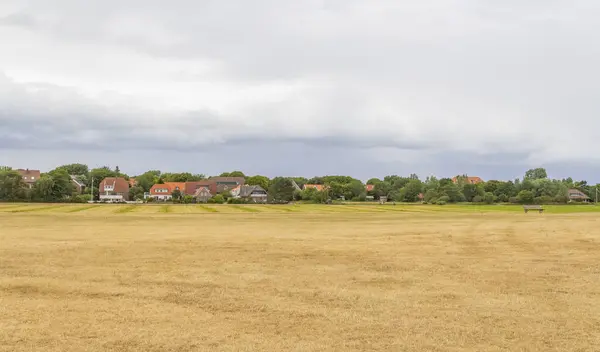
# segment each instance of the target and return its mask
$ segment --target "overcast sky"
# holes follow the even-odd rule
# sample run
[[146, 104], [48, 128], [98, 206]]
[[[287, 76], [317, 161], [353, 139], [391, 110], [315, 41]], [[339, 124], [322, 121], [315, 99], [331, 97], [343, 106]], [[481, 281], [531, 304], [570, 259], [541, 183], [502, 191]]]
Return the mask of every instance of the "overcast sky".
[[248, 174], [295, 175], [350, 174], [362, 179], [390, 174], [452, 176], [466, 173], [488, 179], [513, 179], [532, 167], [546, 166], [551, 176], [600, 181], [600, 21], [600, 3], [596, 0], [416, 0], [253, 0], [1, 0], [0, 9], [0, 165], [47, 170], [64, 163], [81, 162], [91, 165], [116, 165], [131, 175], [152, 169], [212, 174], [240, 169]]

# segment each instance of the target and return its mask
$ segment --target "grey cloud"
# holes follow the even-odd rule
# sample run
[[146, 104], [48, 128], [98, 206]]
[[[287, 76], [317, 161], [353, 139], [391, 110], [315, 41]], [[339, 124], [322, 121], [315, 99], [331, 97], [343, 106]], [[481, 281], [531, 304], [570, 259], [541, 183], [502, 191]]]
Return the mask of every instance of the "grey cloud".
[[[307, 167], [326, 170], [330, 165], [363, 173], [364, 169], [337, 153], [347, 150], [366, 158], [369, 150], [379, 150], [372, 160], [357, 163], [377, 171], [398, 168], [406, 151], [421, 158], [417, 167], [439, 170], [442, 166], [451, 173], [494, 171], [509, 178], [526, 166], [582, 164], [577, 170], [592, 173], [600, 158], [580, 151], [597, 149], [600, 132], [599, 107], [594, 93], [600, 77], [597, 15], [600, 7], [594, 0], [508, 1], [426, 0], [412, 3], [392, 1], [229, 1], [155, 0], [113, 1], [30, 0], [26, 3], [14, 1], [15, 11], [0, 15], [0, 24], [23, 28], [23, 38], [35, 38], [51, 47], [54, 42], [69, 50], [63, 57], [81, 64], [70, 68], [62, 66], [60, 53], [43, 52], [40, 61], [50, 56], [54, 60], [31, 69], [0, 57], [0, 67], [12, 77], [23, 76], [26, 83], [0, 78], [0, 147], [12, 152], [22, 148], [79, 148], [87, 150], [166, 150], [184, 153], [205, 149], [241, 163], [245, 161], [226, 152], [230, 147], [243, 154], [254, 145], [268, 145], [294, 155], [315, 148], [336, 163], [320, 162]], [[270, 85], [291, 91], [264, 102], [262, 94], [234, 101], [210, 108], [212, 99], [198, 92], [198, 106], [181, 108], [182, 103], [153, 101], [145, 106], [131, 102], [119, 89], [137, 98], [139, 86], [118, 87], [129, 79], [118, 76], [139, 69], [141, 80], [157, 92], [174, 90], [191, 96], [200, 84], [225, 84], [222, 95], [227, 102], [228, 89], [259, 90]], [[109, 60], [116, 62], [106, 70], [121, 104], [109, 103], [105, 96], [93, 98], [83, 92], [102, 78], [88, 73]], [[136, 57], [119, 66], [119, 61], [127, 55]], [[266, 147], [256, 148], [263, 155], [271, 155]], [[61, 75], [67, 83], [51, 82]]]

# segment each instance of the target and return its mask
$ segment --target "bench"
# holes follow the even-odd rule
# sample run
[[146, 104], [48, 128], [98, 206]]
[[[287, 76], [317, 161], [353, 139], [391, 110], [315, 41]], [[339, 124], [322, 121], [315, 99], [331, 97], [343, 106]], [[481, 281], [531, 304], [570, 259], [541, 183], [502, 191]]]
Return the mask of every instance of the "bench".
[[525, 212], [526, 213], [531, 210], [533, 211], [537, 211], [540, 213], [541, 213], [545, 210], [544, 209], [541, 205], [524, 205], [523, 208]]

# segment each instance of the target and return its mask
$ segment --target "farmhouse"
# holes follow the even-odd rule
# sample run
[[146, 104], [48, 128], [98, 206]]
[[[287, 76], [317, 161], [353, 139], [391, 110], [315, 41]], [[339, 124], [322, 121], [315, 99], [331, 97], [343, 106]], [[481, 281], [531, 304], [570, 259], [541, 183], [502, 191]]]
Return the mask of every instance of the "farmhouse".
[[119, 177], [109, 177], [111, 178], [106, 178], [100, 183], [99, 188], [99, 195], [100, 201], [109, 202], [123, 202], [129, 200], [129, 185], [128, 181], [123, 178]]
[[460, 176], [456, 176], [452, 178], [452, 182], [456, 184], [462, 179], [465, 183], [470, 184], [479, 184], [484, 182], [480, 177]]
[[182, 196], [185, 195], [185, 183], [175, 182], [168, 182], [166, 183], [153, 185], [150, 190], [149, 195], [147, 195], [147, 198], [152, 198], [156, 200], [164, 201], [171, 200], [173, 196], [173, 192], [178, 191], [180, 192]]
[[18, 169], [17, 171], [22, 177], [28, 188], [33, 188], [36, 182], [40, 179], [41, 175], [41, 174], [40, 170]]
[[568, 197], [570, 202], [588, 202], [592, 200], [584, 193], [576, 189], [569, 189], [568, 192]]

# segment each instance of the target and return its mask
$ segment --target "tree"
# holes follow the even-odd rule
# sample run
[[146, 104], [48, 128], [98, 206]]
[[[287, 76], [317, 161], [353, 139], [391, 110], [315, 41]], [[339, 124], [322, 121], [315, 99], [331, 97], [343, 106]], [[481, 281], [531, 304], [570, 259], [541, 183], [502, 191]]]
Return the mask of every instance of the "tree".
[[392, 185], [386, 182], [380, 182], [374, 185], [374, 187], [373, 192], [376, 197], [379, 198], [383, 196], [389, 196], [391, 191], [392, 191]]
[[89, 169], [87, 165], [78, 163], [63, 165], [57, 168], [58, 169], [63, 169], [70, 175], [85, 175], [87, 176], [89, 172]]
[[143, 200], [145, 191], [143, 187], [142, 188], [139, 184], [131, 188], [130, 189], [129, 194], [132, 200]]
[[547, 173], [545, 169], [543, 168], [534, 168], [536, 169], [531, 169], [526, 172], [525, 175], [525, 179], [534, 180], [543, 179], [547, 178]]
[[517, 196], [517, 200], [522, 204], [533, 204], [535, 197], [533, 192], [526, 190], [522, 190], [524, 191], [520, 191]]
[[149, 170], [141, 175], [136, 177], [136, 181], [137, 185], [141, 187], [144, 191], [145, 192], [149, 192], [150, 188], [156, 183], [160, 177], [161, 173], [161, 171], [157, 170]]
[[10, 169], [4, 169], [0, 171], [0, 201], [14, 201], [25, 200], [26, 196], [26, 185], [21, 175], [17, 172]]
[[115, 169], [115, 173], [116, 175], [120, 175], [120, 170], [119, 166], [116, 166]]
[[482, 196], [483, 194], [483, 189], [479, 189], [478, 185], [466, 183], [463, 186], [462, 191], [464, 195], [467, 202], [469, 202], [473, 201], [474, 197], [477, 196]]
[[73, 195], [74, 189], [71, 178], [67, 171], [59, 168], [52, 171], [47, 174], [52, 177], [54, 184], [52, 190], [52, 194], [53, 200], [58, 201], [69, 198]]
[[183, 172], [185, 173], [165, 173], [161, 175], [164, 182], [188, 182], [199, 181], [205, 179], [205, 175], [201, 174], [192, 174], [188, 172]]
[[373, 185], [377, 184], [378, 183], [382, 182], [383, 181], [377, 178], [372, 178], [368, 180], [366, 184]]
[[257, 185], [261, 187], [266, 190], [269, 188], [270, 179], [268, 177], [259, 175], [256, 175], [251, 177], [247, 178], [246, 183], [248, 185]]
[[182, 198], [182, 194], [180, 190], [177, 189], [172, 192], [172, 200], [177, 202], [181, 200]]
[[272, 180], [271, 185], [268, 190], [268, 194], [274, 201], [281, 202], [286, 202], [293, 201], [294, 197], [295, 188], [292, 182], [289, 178], [281, 177], [277, 177]]
[[50, 202], [55, 200], [53, 193], [54, 186], [54, 182], [53, 178], [49, 175], [43, 175], [36, 183], [34, 187], [34, 198], [37, 200]]
[[483, 198], [484, 202], [488, 204], [493, 204], [495, 202], [496, 198], [493, 193], [489, 192], [486, 192]]
[[220, 177], [246, 177], [244, 173], [240, 171], [233, 171], [231, 172], [225, 172], [220, 175]]
[[412, 178], [406, 185], [403, 189], [404, 191], [404, 200], [408, 202], [415, 202], [419, 201], [419, 194], [421, 194], [423, 190], [423, 185], [421, 181], [416, 178]]

